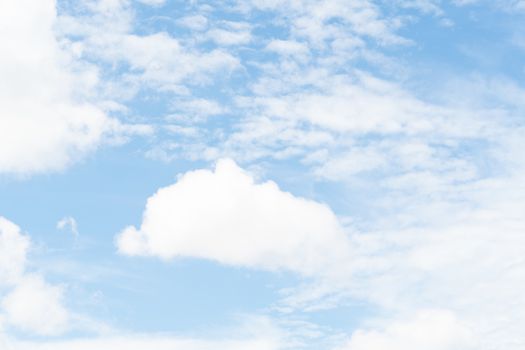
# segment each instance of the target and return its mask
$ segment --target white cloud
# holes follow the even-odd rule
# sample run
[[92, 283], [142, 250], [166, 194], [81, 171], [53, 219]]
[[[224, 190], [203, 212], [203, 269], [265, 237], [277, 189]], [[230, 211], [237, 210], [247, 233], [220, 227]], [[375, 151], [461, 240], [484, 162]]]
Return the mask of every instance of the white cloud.
[[154, 6], [160, 6], [165, 4], [166, 2], [166, 0], [137, 0], [138, 2], [149, 5]]
[[190, 15], [192, 16], [187, 16], [180, 18], [177, 22], [180, 26], [186, 27], [193, 30], [200, 31], [206, 29], [206, 28], [208, 24], [208, 20], [205, 16], [201, 15]]
[[479, 2], [479, 0], [453, 0], [452, 2], [455, 4], [460, 6], [472, 4]]
[[102, 350], [115, 350], [119, 349], [140, 350], [156, 349], [161, 350], [242, 350], [246, 349], [263, 350], [274, 350], [290, 348], [286, 345], [290, 342], [288, 332], [272, 319], [264, 316], [253, 315], [240, 317], [240, 323], [230, 328], [216, 330], [213, 337], [184, 336], [165, 333], [133, 333], [112, 331], [106, 334], [90, 337], [76, 337], [67, 339], [23, 340], [7, 337], [1, 338], [0, 332], [0, 347], [5, 344], [4, 348], [20, 350], [89, 350], [93, 349]]
[[[524, 163], [517, 150], [523, 148], [523, 138], [517, 142], [515, 135], [522, 134], [523, 130], [507, 133], [508, 142], [501, 154], [515, 154], [515, 157], [499, 157], [500, 164], [507, 174], [465, 181], [452, 181], [433, 186], [427, 191], [418, 191], [416, 180], [407, 181], [403, 191], [382, 193], [382, 205], [373, 208], [380, 213], [369, 217], [378, 230], [352, 236], [353, 255], [349, 262], [354, 268], [354, 274], [346, 279], [346, 286], [332, 280], [321, 293], [329, 294], [339, 287], [347, 297], [366, 300], [387, 314], [410, 314], [422, 309], [440, 307], [454, 314], [456, 321], [443, 322], [444, 325], [453, 325], [459, 322], [470, 331], [479, 342], [473, 349], [521, 349], [524, 340], [522, 328], [525, 321], [523, 289], [525, 285], [525, 267], [523, 256], [525, 222], [523, 218], [525, 195], [522, 184]], [[391, 349], [432, 348], [443, 349], [470, 348], [465, 345], [436, 346], [442, 343], [439, 337], [427, 345], [419, 344], [416, 338], [405, 337], [395, 330], [400, 327], [389, 326], [383, 331], [361, 331], [355, 334], [352, 342], [345, 349]], [[320, 298], [310, 288], [292, 298], [291, 303], [300, 303], [309, 298]], [[418, 315], [413, 323], [414, 331], [406, 331], [409, 335], [426, 334], [416, 327], [425, 324]], [[436, 324], [430, 328], [435, 336], [445, 335]], [[395, 321], [394, 325], [404, 324], [406, 321]]]
[[475, 349], [473, 336], [471, 332], [465, 325], [461, 323], [453, 313], [445, 310], [424, 310], [418, 312], [412, 319], [406, 320], [397, 320], [388, 325], [382, 330], [358, 330], [353, 333], [351, 338], [347, 344], [337, 349], [340, 350], [419, 350], [423, 349], [430, 350], [455, 350], [460, 349], [464, 350]]
[[274, 182], [255, 183], [252, 177], [241, 169], [232, 160], [221, 160], [217, 163], [215, 171], [201, 170], [186, 173], [173, 185], [161, 189], [148, 200], [140, 228], [128, 227], [116, 238], [119, 252], [130, 255], [154, 255], [167, 259], [177, 257], [192, 257], [214, 260], [224, 264], [274, 270], [285, 269], [308, 275], [325, 274], [348, 254], [348, 241], [334, 213], [325, 205], [281, 191]]
[[[252, 0], [250, 1], [239, 1], [239, 8], [246, 10], [274, 11], [281, 14], [288, 19], [292, 34], [298, 37], [306, 38], [313, 46], [321, 46], [325, 43], [343, 37], [356, 35], [370, 37], [382, 43], [396, 44], [408, 41], [395, 34], [398, 25], [396, 20], [383, 18], [380, 10], [373, 1], [365, 0], [352, 1], [338, 0], [330, 0], [322, 2], [306, 0], [300, 1], [293, 1], [289, 0], [281, 1]], [[333, 23], [339, 21], [344, 22], [342, 26]]]
[[205, 99], [193, 98], [194, 99], [177, 101], [173, 103], [173, 110], [178, 113], [175, 115], [171, 115], [166, 119], [173, 120], [178, 120], [192, 122], [202, 121], [210, 116], [214, 116], [226, 113], [227, 109], [217, 102], [212, 100]]
[[272, 51], [284, 56], [291, 56], [304, 57], [309, 54], [309, 50], [308, 46], [303, 43], [295, 41], [287, 40], [282, 40], [274, 39], [266, 46], [266, 50]]
[[57, 222], [57, 229], [64, 230], [68, 228], [75, 237], [78, 237], [79, 235], [78, 227], [75, 218], [69, 216], [63, 218]]
[[[213, 75], [218, 73], [231, 72], [239, 66], [239, 60], [228, 52], [217, 48], [209, 50], [199, 49], [193, 42], [183, 40], [164, 31], [155, 31], [151, 34], [141, 35], [134, 33], [134, 13], [129, 1], [119, 1], [107, 4], [99, 3], [95, 6], [84, 5], [87, 15], [79, 16], [64, 14], [60, 16], [58, 28], [64, 38], [82, 47], [82, 55], [113, 65], [122, 71], [117, 74], [109, 74], [104, 81], [106, 92], [114, 94], [116, 98], [125, 99], [132, 98], [139, 90], [147, 87], [187, 95], [191, 86], [211, 83]], [[181, 18], [178, 23], [195, 30], [205, 28], [207, 21], [203, 15]]]
[[252, 38], [250, 31], [246, 30], [231, 30], [216, 28], [211, 30], [207, 32], [206, 36], [219, 45], [224, 46], [230, 46], [235, 45], [246, 44], [250, 42]]
[[61, 288], [56, 286], [52, 286], [45, 282], [40, 276], [32, 275], [27, 275], [20, 280], [11, 292], [6, 295], [2, 300], [1, 305], [4, 315], [6, 323], [16, 327], [23, 331], [30, 332], [42, 335], [55, 335], [64, 332], [68, 326], [69, 314], [62, 304], [62, 298], [63, 292]]
[[13, 223], [0, 216], [0, 285], [8, 284], [12, 284], [16, 282], [24, 272], [24, 267], [26, 262], [26, 258], [30, 243], [28, 237], [20, 234], [20, 228]]
[[443, 11], [439, 5], [440, 1], [432, 0], [398, 0], [399, 7], [415, 9], [422, 11], [424, 13], [428, 13], [439, 16], [443, 15]]
[[[276, 117], [306, 121], [318, 126], [340, 132], [363, 133], [376, 132], [381, 134], [411, 132], [423, 132], [431, 130], [436, 127], [440, 110], [417, 99], [398, 85], [358, 72], [353, 80], [321, 71], [317, 78], [322, 79], [313, 83], [320, 88], [318, 92], [302, 92], [300, 87], [298, 92], [284, 96], [261, 96], [253, 99], [256, 106], [260, 106], [262, 114]], [[300, 81], [290, 82], [294, 84], [307, 84], [308, 75], [301, 75]], [[290, 75], [296, 79], [295, 75]]]
[[112, 132], [119, 123], [107, 117], [103, 110], [88, 101], [85, 91], [95, 84], [97, 77], [90, 70], [74, 65], [68, 52], [63, 50], [55, 38], [53, 30], [56, 17], [55, 0], [36, 0], [7, 0], [0, 3], [0, 39], [3, 43], [0, 52], [0, 173], [26, 174], [58, 170], [76, 161], [85, 153], [96, 148], [106, 134]]
[[359, 173], [378, 169], [386, 164], [385, 155], [374, 149], [361, 149], [357, 147], [356, 148], [352, 148], [341, 157], [332, 157], [328, 159], [323, 159], [320, 166], [315, 169], [315, 174], [323, 178], [334, 180], [349, 180], [351, 176]]
[[[183, 47], [176, 39], [165, 33], [158, 33], [148, 36], [127, 35], [122, 37], [116, 37], [112, 50], [114, 59], [129, 62], [132, 68], [141, 72], [139, 79], [148, 83], [157, 84], [164, 88], [168, 89], [189, 79], [198, 80], [206, 79], [206, 75], [221, 70], [230, 71], [236, 67], [239, 62], [233, 56], [226, 52], [218, 50], [207, 52], [192, 52]], [[110, 47], [103, 47], [99, 50], [106, 50]]]
[[2, 327], [11, 326], [28, 333], [43, 335], [52, 335], [61, 333], [68, 328], [69, 313], [62, 304], [62, 288], [48, 283], [38, 274], [28, 272], [26, 268], [27, 253], [30, 247], [30, 241], [28, 237], [22, 234], [19, 227], [1, 216], [0, 219], [0, 319]]

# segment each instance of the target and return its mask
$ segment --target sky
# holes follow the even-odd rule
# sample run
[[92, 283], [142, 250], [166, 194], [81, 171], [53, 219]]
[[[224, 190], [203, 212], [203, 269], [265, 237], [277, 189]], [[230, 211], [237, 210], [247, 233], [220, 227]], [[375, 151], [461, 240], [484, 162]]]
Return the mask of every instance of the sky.
[[0, 350], [422, 350], [521, 350], [525, 348], [525, 16], [525, 1], [521, 0], [4, 0], [0, 1]]

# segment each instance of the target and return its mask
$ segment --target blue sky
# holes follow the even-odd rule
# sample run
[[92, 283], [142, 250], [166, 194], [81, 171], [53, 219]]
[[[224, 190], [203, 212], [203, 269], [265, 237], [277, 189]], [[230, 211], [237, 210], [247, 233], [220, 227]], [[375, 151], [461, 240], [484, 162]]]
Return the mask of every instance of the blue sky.
[[525, 2], [518, 0], [227, 0], [223, 1], [127, 0], [4, 0], [0, 4], [0, 350], [93, 349], [225, 350], [246, 349], [392, 350], [523, 349], [525, 318], [525, 245], [524, 130], [525, 94]]

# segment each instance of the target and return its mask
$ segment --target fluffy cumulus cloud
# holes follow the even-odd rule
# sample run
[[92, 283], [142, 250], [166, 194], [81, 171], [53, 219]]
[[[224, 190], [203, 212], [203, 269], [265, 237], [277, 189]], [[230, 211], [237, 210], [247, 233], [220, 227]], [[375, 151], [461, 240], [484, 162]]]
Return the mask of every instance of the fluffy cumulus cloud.
[[252, 177], [230, 160], [218, 160], [215, 170], [199, 170], [186, 173], [173, 185], [161, 189], [148, 200], [140, 228], [129, 226], [116, 238], [120, 253], [132, 255], [154, 255], [167, 259], [175, 257], [193, 257], [213, 260], [225, 264], [274, 270], [285, 269], [309, 275], [321, 273], [346, 257], [348, 253], [348, 241], [334, 213], [325, 205], [284, 192], [273, 182], [256, 183]]
[[62, 303], [63, 291], [61, 287], [49, 284], [38, 274], [27, 271], [26, 262], [30, 241], [28, 237], [22, 234], [18, 226], [4, 218], [0, 217], [0, 327], [14, 327], [29, 334], [48, 335], [59, 334], [67, 329], [69, 320], [69, 313]]
[[26, 174], [60, 169], [75, 161], [84, 153], [95, 148], [100, 142], [104, 134], [117, 127], [116, 122], [108, 118], [104, 112], [85, 98], [85, 91], [96, 82], [96, 72], [81, 67], [73, 68], [73, 63], [69, 54], [61, 48], [54, 35], [53, 28], [56, 17], [55, 0], [36, 1], [32, 0], [15, 1], [7, 0], [0, 3], [0, 16], [1, 22], [0, 39], [2, 43], [0, 50], [0, 159], [0, 173]]
[[61, 333], [67, 328], [69, 315], [67, 310], [62, 306], [61, 301], [63, 296], [63, 292], [62, 288], [48, 284], [39, 276], [33, 276], [29, 275], [20, 280], [14, 289], [5, 296], [1, 303], [8, 324], [13, 326], [23, 331], [44, 335], [53, 335]]

